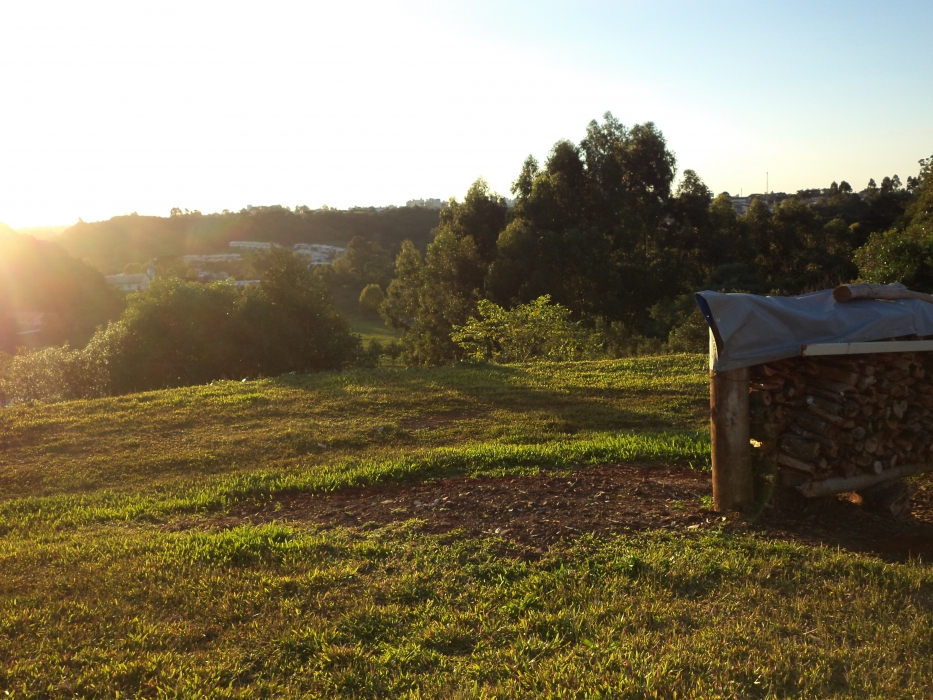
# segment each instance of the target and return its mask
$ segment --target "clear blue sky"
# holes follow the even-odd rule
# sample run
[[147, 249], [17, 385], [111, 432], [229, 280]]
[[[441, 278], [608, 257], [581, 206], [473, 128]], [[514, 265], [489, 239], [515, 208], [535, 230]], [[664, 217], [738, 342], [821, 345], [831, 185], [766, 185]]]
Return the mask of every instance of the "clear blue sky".
[[679, 169], [694, 168], [715, 192], [763, 192], [768, 171], [772, 190], [795, 191], [844, 179], [860, 190], [871, 177], [916, 174], [918, 159], [933, 154], [933, 2], [728, 3], [724, 2], [361, 2], [204, 2], [142, 2], [5, 0], [0, 9], [0, 220], [17, 227], [102, 219], [128, 212], [166, 215], [173, 206], [211, 211], [261, 204], [335, 206], [403, 204], [408, 198], [460, 196], [479, 175], [505, 195], [528, 153], [543, 160], [555, 140], [582, 138], [587, 122], [608, 110], [626, 124], [655, 121], [678, 158]]

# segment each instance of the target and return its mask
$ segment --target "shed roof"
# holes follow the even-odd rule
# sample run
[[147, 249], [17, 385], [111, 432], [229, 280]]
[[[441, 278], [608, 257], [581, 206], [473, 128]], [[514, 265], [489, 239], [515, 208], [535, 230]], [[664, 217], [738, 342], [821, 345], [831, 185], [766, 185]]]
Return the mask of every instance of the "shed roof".
[[876, 341], [912, 335], [933, 336], [933, 304], [918, 299], [880, 300], [866, 299], [838, 302], [833, 298], [832, 289], [794, 297], [760, 296], [751, 294], [704, 291], [696, 294], [696, 300], [715, 337], [713, 368], [717, 370], [729, 370], [801, 355], [801, 346], [805, 344]]

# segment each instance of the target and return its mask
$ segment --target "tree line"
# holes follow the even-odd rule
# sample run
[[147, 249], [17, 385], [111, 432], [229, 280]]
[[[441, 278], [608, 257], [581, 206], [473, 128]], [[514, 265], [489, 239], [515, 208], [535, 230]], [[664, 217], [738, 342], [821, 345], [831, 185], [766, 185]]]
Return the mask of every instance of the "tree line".
[[431, 233], [438, 223], [438, 210], [417, 207], [388, 208], [378, 211], [372, 208], [361, 208], [345, 211], [330, 208], [312, 209], [306, 206], [288, 207], [275, 205], [247, 207], [237, 212], [204, 214], [175, 208], [169, 217], [143, 216], [135, 214], [115, 217], [103, 222], [80, 222], [62, 233], [58, 243], [73, 257], [85, 260], [106, 274], [121, 272], [127, 264], [191, 254], [215, 253], [226, 250], [230, 241], [247, 240], [277, 243], [290, 246], [296, 243], [317, 243], [344, 246], [355, 237], [376, 243], [389, 250], [397, 250], [404, 239], [410, 239], [423, 249], [431, 239]]
[[706, 347], [706, 329], [691, 297], [699, 289], [788, 295], [829, 287], [860, 277], [869, 281], [902, 281], [918, 289], [933, 288], [933, 233], [931, 229], [931, 159], [922, 160], [920, 173], [903, 185], [897, 175], [873, 182], [859, 195], [844, 181], [820, 191], [754, 198], [746, 214], [738, 215], [728, 192], [715, 196], [694, 171], [686, 170], [675, 188], [676, 160], [660, 131], [651, 122], [627, 128], [607, 112], [601, 123], [592, 120], [581, 143], [556, 142], [543, 166], [529, 156], [511, 188], [517, 202], [512, 210], [479, 179], [460, 202], [453, 200], [442, 210], [436, 235], [423, 255], [412, 241], [403, 243], [381, 309], [386, 322], [402, 330], [408, 362], [432, 364], [464, 358], [471, 351], [453, 338], [477, 313], [483, 299], [507, 310], [545, 297], [562, 307], [608, 351], [630, 348], [632, 337], [671, 343], [701, 351]]

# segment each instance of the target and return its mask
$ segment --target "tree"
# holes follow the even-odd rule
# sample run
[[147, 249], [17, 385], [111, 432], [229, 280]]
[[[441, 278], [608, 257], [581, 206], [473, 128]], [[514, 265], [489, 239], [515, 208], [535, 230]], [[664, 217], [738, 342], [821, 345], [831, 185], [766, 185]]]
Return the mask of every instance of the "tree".
[[917, 291], [933, 292], [933, 157], [919, 161], [921, 167], [914, 190], [914, 199], [906, 208], [902, 219], [887, 231], [873, 233], [866, 244], [855, 252], [854, 258], [861, 278], [870, 282], [885, 283], [900, 282]]
[[471, 236], [481, 258], [488, 264], [494, 259], [496, 252], [496, 243], [500, 233], [505, 228], [507, 209], [504, 198], [497, 194], [491, 192], [486, 182], [481, 178], [472, 183], [461, 204], [453, 198], [445, 208], [441, 210], [439, 227], [450, 231], [460, 239]]
[[362, 291], [359, 298], [360, 305], [365, 312], [374, 315], [378, 316], [380, 308], [386, 297], [381, 288], [378, 284], [368, 284]]
[[533, 156], [529, 155], [524, 162], [519, 177], [512, 183], [511, 190], [512, 194], [519, 200], [524, 200], [531, 196], [533, 185], [535, 180], [540, 172], [540, 168], [538, 162]]
[[367, 284], [388, 285], [392, 277], [392, 260], [390, 255], [382, 246], [375, 242], [366, 240], [360, 236], [355, 236], [348, 245], [346, 254], [339, 258], [332, 264], [335, 279], [339, 284], [361, 288]]
[[208, 285], [186, 282], [175, 277], [155, 279], [144, 292], [129, 296], [129, 306], [120, 320], [98, 333], [93, 341], [109, 359], [111, 382], [117, 393], [207, 382], [214, 379], [277, 375], [290, 371], [312, 371], [337, 369], [354, 360], [360, 351], [359, 337], [351, 334], [348, 323], [338, 316], [326, 289], [316, 280], [300, 258], [279, 248], [270, 254], [272, 260], [262, 279], [262, 287], [249, 287], [241, 292], [230, 282], [218, 282]]
[[396, 275], [387, 289], [386, 298], [380, 308], [380, 312], [388, 325], [398, 329], [406, 330], [411, 329], [415, 322], [419, 307], [419, 298], [423, 277], [424, 261], [421, 254], [410, 240], [405, 240], [396, 259], [395, 270]]
[[520, 305], [509, 311], [485, 299], [478, 302], [477, 317], [470, 318], [463, 326], [455, 326], [451, 337], [468, 358], [475, 360], [490, 360], [501, 363], [524, 362], [536, 357], [544, 357], [556, 360], [572, 360], [591, 355], [598, 351], [598, 345], [580, 325], [571, 321], [569, 309], [557, 304], [551, 304], [549, 296], [545, 295], [527, 304]]
[[251, 304], [241, 314], [248, 322], [240, 327], [242, 332], [248, 335], [250, 346], [257, 349], [255, 364], [250, 374], [279, 374], [289, 371], [314, 371], [338, 369], [353, 361], [361, 348], [359, 336], [354, 335], [348, 323], [336, 312], [329, 292], [298, 256], [282, 249], [272, 249], [273, 263], [262, 278], [260, 289], [249, 289], [244, 299]]
[[[449, 338], [454, 326], [464, 324], [475, 312], [477, 301], [481, 299], [490, 257], [495, 254], [495, 241], [504, 225], [507, 210], [503, 198], [489, 191], [488, 185], [481, 179], [471, 185], [462, 204], [452, 198], [442, 213], [437, 233], [423, 258], [410, 241], [405, 242], [396, 260], [396, 276], [387, 289], [386, 299], [380, 309], [387, 323], [402, 330], [407, 360], [421, 364], [438, 364], [460, 358], [463, 351]], [[477, 243], [477, 239], [482, 242], [483, 250]]]
[[564, 140], [555, 144], [542, 171], [527, 160], [514, 188], [518, 197], [513, 218], [499, 238], [497, 257], [490, 269], [487, 286], [492, 299], [505, 306], [527, 302], [546, 293], [579, 316], [596, 315], [612, 320], [634, 321], [658, 297], [680, 290], [670, 288], [674, 267], [666, 257], [663, 223], [671, 211], [671, 190], [676, 162], [662, 135], [651, 122], [628, 129], [607, 112], [602, 123], [593, 120], [579, 146]]
[[173, 255], [159, 256], [153, 260], [153, 266], [155, 270], [156, 277], [166, 279], [171, 278], [184, 279], [188, 276], [189, 269], [187, 264], [181, 256]]
[[486, 267], [471, 236], [460, 238], [450, 229], [441, 229], [435, 239], [428, 247], [418, 292], [418, 307], [414, 324], [402, 335], [409, 359], [421, 364], [438, 364], [460, 358], [460, 349], [449, 336], [455, 325], [462, 325], [474, 313], [481, 294]]

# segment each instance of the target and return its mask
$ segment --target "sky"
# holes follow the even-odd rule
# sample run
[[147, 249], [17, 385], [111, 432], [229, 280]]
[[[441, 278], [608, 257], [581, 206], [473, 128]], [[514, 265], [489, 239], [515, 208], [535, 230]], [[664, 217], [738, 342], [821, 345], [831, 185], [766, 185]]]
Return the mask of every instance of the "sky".
[[211, 212], [257, 205], [332, 207], [404, 205], [411, 198], [462, 196], [478, 176], [505, 196], [529, 153], [542, 162], [558, 139], [581, 140], [589, 122], [610, 111], [627, 126], [652, 120], [664, 134], [681, 171], [693, 168], [714, 192], [797, 191], [847, 179], [859, 191], [874, 177], [916, 175], [918, 160], [933, 154], [933, 4], [927, 0], [878, 2], [553, 1], [462, 0], [220, 1], [0, 0], [0, 221], [16, 228], [101, 220], [130, 212], [166, 216], [173, 207]]

